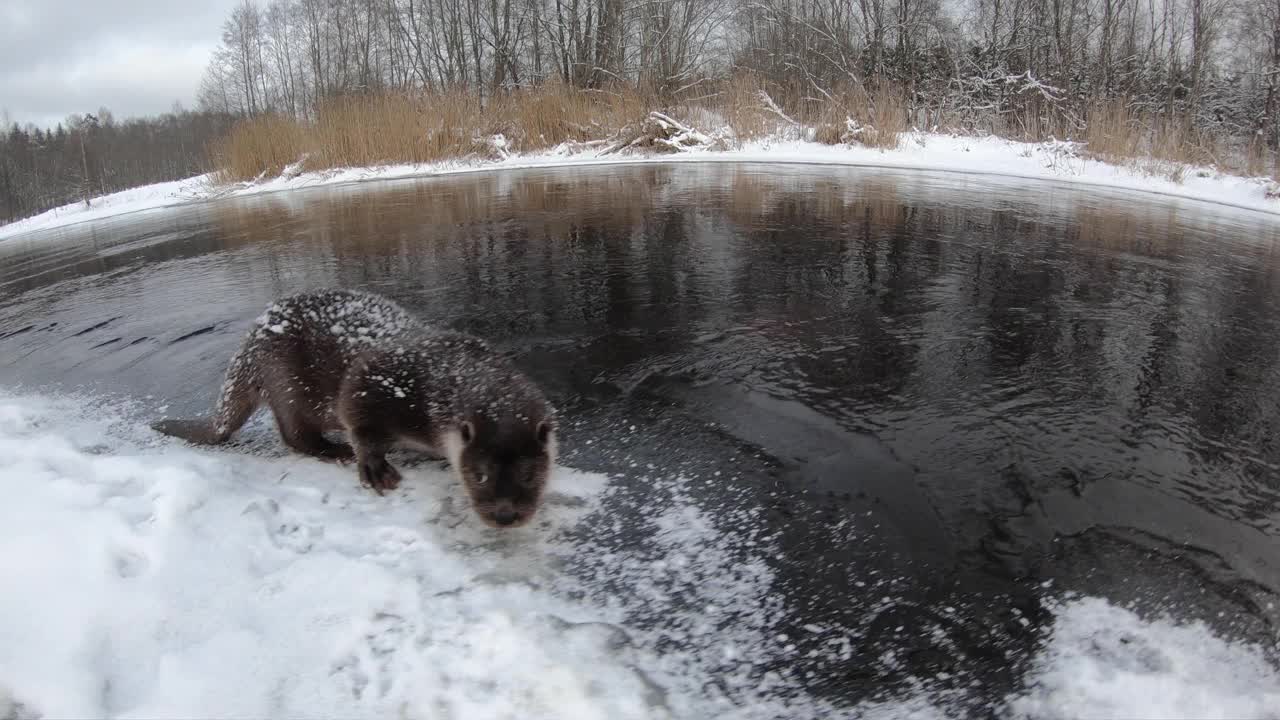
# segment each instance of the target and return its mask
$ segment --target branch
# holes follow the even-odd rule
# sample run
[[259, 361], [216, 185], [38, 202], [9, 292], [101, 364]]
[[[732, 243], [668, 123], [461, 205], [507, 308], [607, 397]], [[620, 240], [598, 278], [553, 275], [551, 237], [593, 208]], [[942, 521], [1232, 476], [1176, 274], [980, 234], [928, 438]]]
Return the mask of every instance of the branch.
[[773, 113], [786, 122], [794, 126], [798, 126], [800, 124], [784, 113], [777, 105], [765, 90], [761, 89], [758, 94], [760, 100], [766, 109]]

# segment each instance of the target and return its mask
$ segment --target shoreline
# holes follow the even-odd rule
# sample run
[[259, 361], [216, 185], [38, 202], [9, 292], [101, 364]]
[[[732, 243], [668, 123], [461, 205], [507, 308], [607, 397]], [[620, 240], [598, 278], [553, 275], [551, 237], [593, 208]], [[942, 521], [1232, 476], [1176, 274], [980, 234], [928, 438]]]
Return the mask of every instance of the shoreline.
[[[598, 149], [576, 149], [564, 145], [537, 153], [505, 155], [499, 159], [464, 158], [428, 164], [399, 164], [285, 173], [272, 178], [214, 186], [212, 174], [138, 187], [96, 198], [89, 209], [77, 201], [0, 227], [0, 242], [24, 235], [136, 212], [267, 193], [378, 180], [400, 180], [502, 170], [657, 163], [700, 162], [769, 163], [955, 173], [1007, 177], [1140, 192], [1166, 198], [1197, 201], [1280, 217], [1280, 198], [1266, 196], [1280, 190], [1270, 178], [1223, 174], [1207, 167], [1184, 166], [1181, 183], [1134, 167], [1079, 156], [1080, 145], [1059, 142], [1025, 143], [992, 137], [974, 137], [912, 132], [904, 134], [897, 150], [883, 150], [861, 146], [830, 146], [808, 141], [774, 139], [750, 142], [730, 151], [696, 148], [677, 153], [600, 156]], [[1167, 164], [1152, 167], [1173, 168]]]

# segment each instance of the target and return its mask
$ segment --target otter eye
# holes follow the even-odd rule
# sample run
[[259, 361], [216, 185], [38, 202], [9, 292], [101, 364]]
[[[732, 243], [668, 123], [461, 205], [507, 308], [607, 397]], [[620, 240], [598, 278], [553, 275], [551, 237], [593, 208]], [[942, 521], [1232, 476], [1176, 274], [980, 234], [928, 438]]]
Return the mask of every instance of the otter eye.
[[467, 421], [463, 421], [460, 428], [462, 440], [464, 444], [470, 444], [474, 438], [474, 428], [471, 422]]
[[476, 477], [476, 482], [478, 485], [482, 485], [486, 484], [488, 479], [487, 474], [481, 474]]

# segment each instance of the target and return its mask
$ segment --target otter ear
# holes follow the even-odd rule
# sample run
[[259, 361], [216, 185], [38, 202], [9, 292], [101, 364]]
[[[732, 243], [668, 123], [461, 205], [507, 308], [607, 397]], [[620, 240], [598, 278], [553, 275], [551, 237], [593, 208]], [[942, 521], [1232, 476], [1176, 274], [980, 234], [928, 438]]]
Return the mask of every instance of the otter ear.
[[461, 438], [464, 445], [468, 445], [473, 441], [475, 436], [473, 424], [469, 421], [463, 421], [460, 426]]
[[545, 447], [549, 443], [551, 432], [551, 425], [546, 421], [540, 421], [536, 428], [537, 439], [539, 444]]

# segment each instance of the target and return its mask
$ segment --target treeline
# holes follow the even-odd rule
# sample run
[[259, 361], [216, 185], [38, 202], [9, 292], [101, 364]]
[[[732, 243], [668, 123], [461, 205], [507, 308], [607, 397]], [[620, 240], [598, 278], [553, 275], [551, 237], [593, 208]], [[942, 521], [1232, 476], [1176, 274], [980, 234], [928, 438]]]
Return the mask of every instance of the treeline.
[[202, 107], [245, 115], [279, 113], [306, 120], [331, 96], [385, 92], [466, 90], [481, 99], [516, 88], [558, 81], [574, 87], [605, 90], [619, 85], [666, 100], [701, 98], [719, 92], [727, 76], [744, 73], [767, 88], [785, 111], [830, 102], [851, 88], [891, 86], [899, 95], [910, 126], [940, 125], [1030, 137], [1080, 135], [1092, 110], [1121, 103], [1128, 117], [1177, 119], [1195, 130], [1274, 148], [1280, 145], [1280, 0], [967, 0], [945, 4], [938, 0], [273, 0], [261, 6], [245, 0], [225, 22], [222, 43], [201, 85]]
[[158, 117], [117, 121], [109, 110], [69, 117], [66, 122], [49, 129], [14, 124], [0, 130], [0, 222], [8, 222], [72, 202], [141, 185], [189, 177], [208, 170], [208, 145], [228, 132], [236, 118], [226, 112], [205, 110], [194, 112], [179, 108]]
[[[895, 133], [910, 128], [997, 134], [1021, 139], [1074, 138], [1105, 157], [1210, 162], [1234, 171], [1280, 174], [1280, 0], [797, 0], [262, 0], [246, 0], [231, 12], [198, 92], [199, 112], [178, 111], [157, 118], [117, 122], [107, 113], [75, 117], [56, 129], [0, 128], [0, 222], [96, 194], [206, 171], [211, 141], [220, 140], [217, 161], [230, 177], [253, 177], [307, 155], [309, 166], [431, 158], [469, 151], [479, 130], [504, 132], [518, 149], [607, 137], [642, 111], [661, 108], [709, 110], [698, 122], [728, 121], [738, 137], [771, 133], [777, 122], [814, 128], [818, 140], [893, 145]], [[238, 137], [226, 138], [233, 120], [255, 118]]]

